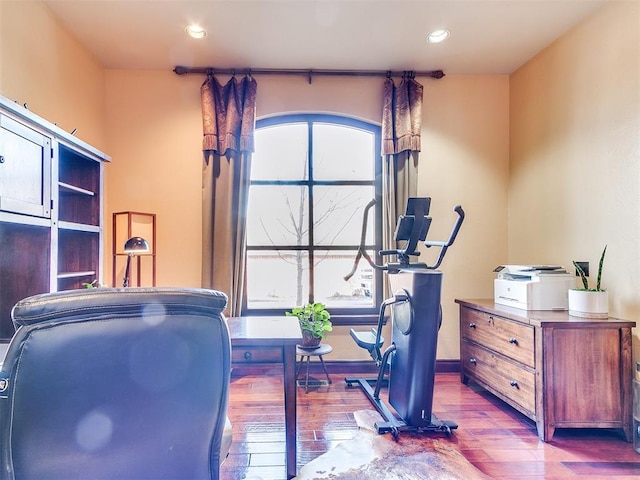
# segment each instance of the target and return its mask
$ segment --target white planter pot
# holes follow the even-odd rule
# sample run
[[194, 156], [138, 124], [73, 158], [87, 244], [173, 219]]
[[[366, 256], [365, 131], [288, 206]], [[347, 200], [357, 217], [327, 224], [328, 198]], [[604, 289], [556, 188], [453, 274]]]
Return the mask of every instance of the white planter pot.
[[568, 292], [568, 303], [569, 315], [587, 318], [608, 318], [608, 292], [604, 291], [596, 291], [576, 290], [570, 289]]

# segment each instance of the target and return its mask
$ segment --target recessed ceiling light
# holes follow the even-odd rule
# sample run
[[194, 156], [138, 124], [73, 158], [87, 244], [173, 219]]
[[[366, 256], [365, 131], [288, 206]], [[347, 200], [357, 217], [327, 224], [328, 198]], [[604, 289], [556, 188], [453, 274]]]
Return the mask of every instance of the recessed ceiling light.
[[205, 38], [207, 34], [206, 30], [204, 28], [197, 25], [190, 25], [185, 28], [185, 32], [190, 36], [193, 38], [200, 39]]
[[450, 32], [448, 30], [444, 29], [440, 29], [432, 32], [427, 36], [427, 41], [430, 43], [439, 43], [445, 40], [450, 36]]

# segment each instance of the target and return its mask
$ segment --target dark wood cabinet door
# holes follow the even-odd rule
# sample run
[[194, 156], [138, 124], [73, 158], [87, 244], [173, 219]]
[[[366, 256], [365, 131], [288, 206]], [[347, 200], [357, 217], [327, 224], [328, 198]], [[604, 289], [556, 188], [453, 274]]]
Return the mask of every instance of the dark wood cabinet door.
[[37, 131], [32, 129], [4, 114], [0, 114], [0, 210], [33, 216], [49, 218], [51, 213], [51, 139]]

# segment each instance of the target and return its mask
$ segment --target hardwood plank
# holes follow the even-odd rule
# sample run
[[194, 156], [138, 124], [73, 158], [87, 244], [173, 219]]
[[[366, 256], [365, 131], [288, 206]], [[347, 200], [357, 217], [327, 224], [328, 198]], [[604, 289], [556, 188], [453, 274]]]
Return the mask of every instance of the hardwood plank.
[[[640, 457], [623, 438], [619, 429], [557, 429], [552, 441], [547, 444], [539, 439], [534, 422], [475, 384], [462, 385], [458, 373], [438, 373], [436, 377], [433, 411], [440, 419], [454, 420], [459, 426], [450, 437], [438, 434], [428, 435], [460, 451], [480, 471], [497, 480], [523, 479], [527, 480], [606, 479], [610, 480], [634, 478], [640, 476]], [[222, 466], [222, 480], [256, 479], [269, 480], [285, 480], [284, 410], [282, 406], [282, 375], [274, 372], [269, 375], [234, 375], [231, 382], [229, 416], [233, 424], [234, 439], [229, 456]], [[359, 431], [353, 412], [374, 408], [358, 388], [345, 386], [342, 375], [333, 374], [327, 364], [334, 383], [310, 388], [306, 395], [303, 387], [298, 387], [297, 404], [298, 415], [297, 460], [298, 469], [343, 442], [354, 438]], [[314, 372], [313, 377], [320, 381], [325, 374]], [[384, 388], [380, 397], [386, 398]]]

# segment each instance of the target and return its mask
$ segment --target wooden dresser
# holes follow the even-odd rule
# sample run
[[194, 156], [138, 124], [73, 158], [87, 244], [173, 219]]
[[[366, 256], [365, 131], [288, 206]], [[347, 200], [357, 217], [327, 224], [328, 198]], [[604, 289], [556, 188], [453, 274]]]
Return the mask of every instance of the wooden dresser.
[[494, 304], [493, 300], [457, 300], [460, 307], [460, 334], [461, 380], [464, 384], [472, 380], [536, 422], [539, 436], [543, 441], [550, 441], [556, 428], [621, 428], [627, 441], [632, 441], [632, 349], [631, 328], [635, 326], [635, 322], [616, 319], [589, 319], [569, 316], [567, 312], [545, 311], [530, 311]]

